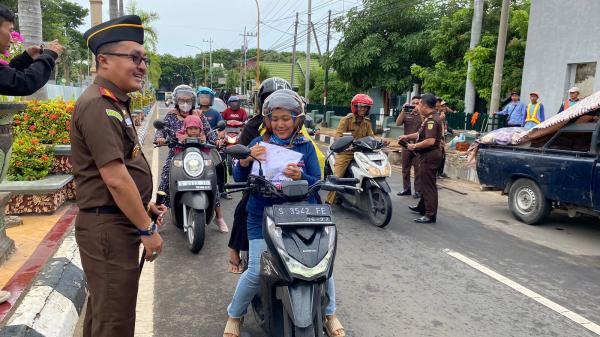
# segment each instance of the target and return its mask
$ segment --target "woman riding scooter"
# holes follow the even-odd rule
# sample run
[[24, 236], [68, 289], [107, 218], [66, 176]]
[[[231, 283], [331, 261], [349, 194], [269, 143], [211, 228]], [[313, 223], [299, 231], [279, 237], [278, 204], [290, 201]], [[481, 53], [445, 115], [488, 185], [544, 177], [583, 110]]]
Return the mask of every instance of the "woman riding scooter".
[[[300, 163], [288, 164], [282, 175], [292, 180], [306, 180], [310, 186], [321, 179], [321, 170], [315, 149], [311, 142], [300, 133], [305, 119], [303, 102], [295, 92], [286, 89], [282, 89], [271, 94], [264, 103], [262, 111], [265, 133], [261, 136], [255, 138], [249, 145], [253, 157], [264, 160], [267, 149], [258, 143], [265, 142], [292, 150], [303, 154]], [[223, 337], [239, 337], [242, 323], [242, 317], [247, 313], [247, 309], [253, 298], [260, 290], [260, 257], [267, 249], [262, 230], [263, 214], [265, 208], [283, 202], [279, 199], [265, 196], [259, 193], [251, 193], [246, 208], [248, 214], [247, 227], [249, 242], [249, 259], [248, 268], [240, 277], [232, 301], [228, 307], [228, 318]], [[325, 311], [326, 317], [325, 327], [329, 336], [345, 336], [345, 331], [336, 316], [335, 289], [333, 277], [328, 280], [327, 291], [329, 298], [329, 303]], [[239, 160], [234, 169], [233, 175], [236, 181], [246, 181], [251, 171], [253, 158]], [[312, 196], [307, 202], [316, 203], [316, 199]]]
[[[180, 85], [174, 89], [173, 95], [175, 107], [167, 113], [163, 121], [165, 128], [156, 131], [154, 139], [154, 143], [158, 145], [165, 145], [168, 139], [176, 139], [176, 133], [183, 128], [185, 119], [188, 115], [193, 114], [199, 116], [202, 122], [202, 126], [203, 132], [208, 142], [214, 145], [218, 144], [218, 135], [211, 130], [208, 120], [198, 110], [194, 110], [196, 103], [196, 95], [192, 88], [186, 85]], [[169, 176], [171, 163], [175, 154], [175, 148], [170, 148], [162, 170], [159, 190], [169, 194]], [[220, 231], [225, 233], [228, 232], [228, 228], [223, 218], [220, 208], [219, 200], [217, 200], [216, 221]], [[168, 196], [165, 200], [165, 206], [170, 207], [170, 199]]]

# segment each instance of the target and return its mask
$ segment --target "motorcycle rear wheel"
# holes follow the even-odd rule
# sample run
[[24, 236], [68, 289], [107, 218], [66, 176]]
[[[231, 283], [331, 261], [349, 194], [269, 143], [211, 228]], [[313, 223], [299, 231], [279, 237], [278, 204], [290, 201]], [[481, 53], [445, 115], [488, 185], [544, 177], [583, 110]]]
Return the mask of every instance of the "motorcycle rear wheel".
[[186, 234], [187, 237], [188, 247], [192, 253], [197, 254], [203, 247], [205, 239], [206, 216], [204, 211], [200, 211], [192, 208], [189, 208], [187, 216], [187, 222], [188, 226]]
[[370, 221], [376, 226], [380, 228], [386, 227], [389, 223], [391, 219], [392, 213], [392, 206], [391, 199], [388, 193], [378, 188], [371, 188], [369, 192], [372, 198], [369, 199], [368, 204], [368, 212]]

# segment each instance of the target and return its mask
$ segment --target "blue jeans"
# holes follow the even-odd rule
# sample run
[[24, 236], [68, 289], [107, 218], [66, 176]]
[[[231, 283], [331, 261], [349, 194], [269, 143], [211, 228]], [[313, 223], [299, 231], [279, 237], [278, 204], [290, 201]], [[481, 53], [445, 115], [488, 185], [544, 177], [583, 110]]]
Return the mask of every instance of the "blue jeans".
[[[255, 295], [260, 292], [260, 257], [267, 249], [266, 243], [264, 239], [255, 239], [249, 241], [249, 257], [248, 268], [241, 276], [239, 280], [232, 300], [227, 309], [229, 316], [233, 318], [240, 318], [246, 315], [247, 309]], [[327, 289], [327, 294], [330, 300], [326, 310], [326, 315], [329, 316], [334, 314], [336, 310], [335, 299], [335, 286], [333, 276], [328, 280]]]

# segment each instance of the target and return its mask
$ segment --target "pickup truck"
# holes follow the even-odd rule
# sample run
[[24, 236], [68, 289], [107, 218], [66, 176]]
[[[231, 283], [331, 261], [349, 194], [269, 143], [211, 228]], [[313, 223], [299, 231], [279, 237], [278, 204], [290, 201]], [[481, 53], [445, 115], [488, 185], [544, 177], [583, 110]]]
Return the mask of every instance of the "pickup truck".
[[508, 197], [508, 204], [511, 211], [518, 220], [528, 224], [538, 224], [554, 209], [562, 209], [567, 211], [569, 216], [574, 217], [579, 214], [586, 214], [600, 217], [600, 123], [572, 124], [565, 126], [554, 134], [528, 147], [516, 146], [480, 145], [477, 161], [477, 172], [480, 183], [484, 186], [500, 188]]

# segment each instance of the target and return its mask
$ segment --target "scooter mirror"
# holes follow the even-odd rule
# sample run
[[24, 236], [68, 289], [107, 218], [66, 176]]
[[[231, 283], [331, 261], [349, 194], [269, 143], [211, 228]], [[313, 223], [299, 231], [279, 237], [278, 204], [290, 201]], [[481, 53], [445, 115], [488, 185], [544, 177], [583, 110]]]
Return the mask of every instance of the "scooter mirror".
[[222, 131], [226, 129], [226, 125], [227, 126], [225, 121], [222, 120], [217, 123], [217, 129], [220, 131]]
[[249, 148], [245, 146], [240, 144], [236, 144], [225, 149], [224, 151], [227, 155], [228, 154], [237, 159], [245, 159], [249, 157], [250, 155], [250, 150]]
[[352, 136], [343, 136], [335, 141], [330, 147], [330, 150], [336, 153], [342, 152], [345, 150], [353, 143], [354, 139]]
[[165, 127], [165, 125], [163, 121], [159, 120], [155, 120], [153, 123], [154, 128], [160, 130], [164, 129]]

